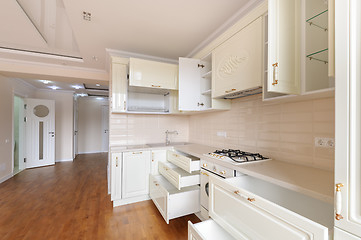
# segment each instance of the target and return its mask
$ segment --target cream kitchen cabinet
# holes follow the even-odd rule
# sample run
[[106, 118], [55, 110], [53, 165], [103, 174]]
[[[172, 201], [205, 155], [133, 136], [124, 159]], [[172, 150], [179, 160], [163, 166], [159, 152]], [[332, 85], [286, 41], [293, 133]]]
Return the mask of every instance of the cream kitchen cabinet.
[[268, 61], [266, 70], [268, 71], [267, 78], [267, 92], [281, 93], [286, 94], [306, 94], [323, 92], [332, 90], [334, 87], [334, 0], [324, 1], [326, 0], [268, 0]]
[[141, 87], [154, 88], [174, 90], [178, 90], [178, 66], [175, 64], [165, 63], [147, 60], [134, 58], [130, 58], [129, 65], [130, 72], [129, 81], [129, 86]]
[[[235, 239], [315, 239], [313, 240], [329, 239], [329, 230], [332, 231], [333, 221], [332, 219], [333, 209], [332, 205], [296, 192], [281, 187], [247, 175], [239, 177], [224, 179], [210, 176], [210, 188], [209, 213], [214, 222], [221, 227]], [[204, 239], [212, 239], [210, 238], [201, 238]]]
[[111, 195], [111, 199], [112, 201], [121, 199], [122, 197], [122, 193], [121, 191], [122, 187], [121, 183], [122, 183], [121, 179], [122, 173], [121, 168], [122, 170], [122, 153], [111, 153], [111, 173], [110, 171], [111, 178], [111, 182], [110, 186], [111, 192], [110, 190]]
[[212, 55], [208, 54], [205, 58], [201, 59], [183, 58], [179, 58], [179, 110], [184, 111], [197, 111], [210, 110], [212, 109], [217, 110], [230, 109], [230, 101], [221, 99], [212, 99]]
[[158, 168], [160, 162], [166, 162], [167, 160], [167, 150], [163, 149], [159, 150], [152, 150], [151, 157], [151, 174], [156, 175], [160, 174], [159, 173]]
[[150, 175], [150, 196], [152, 200], [156, 206], [167, 223], [168, 225], [170, 220], [179, 217], [194, 213], [200, 211], [200, 200], [199, 196], [200, 190], [199, 186], [192, 186], [184, 188], [180, 190], [177, 189], [164, 178], [163, 176], [159, 175], [156, 176]]
[[263, 47], [262, 38], [263, 34], [262, 21], [262, 17], [259, 17], [241, 30], [222, 44], [213, 50], [212, 55], [212, 98], [220, 98], [241, 91], [247, 91], [255, 93], [261, 93], [262, 89], [262, 83], [263, 75], [262, 71]]
[[149, 176], [150, 172], [151, 152], [149, 151], [135, 151], [133, 152], [123, 152], [122, 169], [122, 198], [127, 198], [140, 196], [149, 194]]
[[361, 239], [361, 152], [360, 148], [361, 142], [361, 53], [361, 2], [358, 0], [348, 0], [344, 1], [336, 1], [336, 16], [338, 16], [336, 23], [336, 93], [335, 99], [336, 117], [335, 121], [336, 125], [335, 166], [335, 240], [342, 240]]
[[122, 58], [112, 57], [111, 70], [111, 98], [110, 103], [111, 101], [111, 111], [115, 113], [120, 112], [126, 112], [127, 108], [127, 93], [128, 89], [127, 78], [127, 64], [128, 66], [127, 60], [126, 60]]
[[192, 156], [187, 154], [178, 152], [174, 150], [167, 150], [167, 161], [168, 161], [176, 165], [189, 173], [191, 173], [194, 171], [199, 171], [200, 169], [200, 159], [197, 157]]

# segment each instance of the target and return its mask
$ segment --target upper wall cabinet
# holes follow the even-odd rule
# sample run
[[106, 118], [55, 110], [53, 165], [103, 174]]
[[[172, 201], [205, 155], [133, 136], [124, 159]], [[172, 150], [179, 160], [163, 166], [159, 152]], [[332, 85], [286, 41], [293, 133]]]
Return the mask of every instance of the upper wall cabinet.
[[213, 110], [230, 109], [230, 103], [228, 100], [220, 99], [212, 99], [212, 54], [208, 54], [205, 58], [201, 59], [185, 58], [179, 58], [179, 110], [184, 111], [194, 111]]
[[134, 58], [130, 58], [129, 65], [130, 72], [129, 81], [129, 86], [153, 88], [165, 89], [176, 90], [178, 89], [178, 67], [176, 64], [172, 64], [159, 62], [140, 59]]
[[212, 58], [213, 63], [212, 80], [212, 97], [215, 98], [223, 97], [226, 95], [245, 90], [261, 89], [262, 83], [262, 65], [263, 61], [262, 28], [262, 17], [260, 17], [245, 27], [214, 50]]
[[268, 0], [268, 63], [267, 68], [268, 72], [267, 91], [288, 94], [303, 94], [321, 90], [334, 88], [334, 9], [333, 11], [334, 0]]
[[111, 111], [114, 112], [126, 112], [127, 108], [127, 93], [128, 89], [127, 78], [127, 62], [120, 58], [112, 57], [111, 70]]

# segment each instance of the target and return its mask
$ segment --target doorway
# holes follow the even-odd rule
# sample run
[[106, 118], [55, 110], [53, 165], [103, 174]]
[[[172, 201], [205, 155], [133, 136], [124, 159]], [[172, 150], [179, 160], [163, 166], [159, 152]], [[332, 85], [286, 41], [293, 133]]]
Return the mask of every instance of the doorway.
[[25, 114], [24, 103], [24, 99], [21, 97], [14, 95], [14, 100], [13, 98], [14, 103], [13, 108], [13, 140], [13, 175], [14, 175], [20, 172], [25, 169], [25, 155], [24, 153], [25, 149], [24, 144], [25, 146], [25, 125], [24, 118]]
[[109, 105], [103, 105], [102, 108], [102, 151], [104, 152], [108, 152], [109, 150]]

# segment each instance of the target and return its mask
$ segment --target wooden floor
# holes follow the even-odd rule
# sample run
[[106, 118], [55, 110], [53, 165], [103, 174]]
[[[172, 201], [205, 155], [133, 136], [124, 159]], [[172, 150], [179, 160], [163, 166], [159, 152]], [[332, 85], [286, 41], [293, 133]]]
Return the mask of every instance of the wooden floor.
[[0, 239], [29, 239], [33, 240], [48, 239], [114, 239], [123, 240], [154, 239], [187, 239], [187, 221], [200, 222], [196, 215], [192, 215], [172, 220], [168, 226], [151, 200], [147, 201], [113, 208], [107, 190], [106, 170], [107, 160], [107, 154], [89, 154], [87, 155], [79, 155], [74, 162], [58, 163], [54, 166], [26, 170], [0, 185]]

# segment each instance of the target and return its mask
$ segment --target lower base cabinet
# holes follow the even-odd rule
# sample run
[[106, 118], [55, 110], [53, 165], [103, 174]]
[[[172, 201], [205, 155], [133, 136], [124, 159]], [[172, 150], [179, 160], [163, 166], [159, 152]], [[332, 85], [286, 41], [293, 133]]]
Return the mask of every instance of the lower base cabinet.
[[205, 239], [210, 240], [237, 240], [234, 238], [220, 226], [213, 220], [208, 220], [196, 224], [192, 224], [189, 220], [188, 225], [188, 240], [201, 240]]
[[163, 176], [159, 175], [150, 175], [150, 196], [156, 206], [166, 222], [169, 224], [169, 220], [179, 217], [198, 212], [200, 211], [200, 190], [199, 186], [192, 186], [183, 188], [179, 190], [166, 180]]
[[[227, 234], [231, 235], [234, 239], [281, 239], [304, 240], [325, 240], [332, 239], [333, 219], [333, 205], [305, 195], [250, 176], [244, 175], [239, 177], [224, 179], [217, 178], [210, 176], [209, 184], [209, 216], [223, 229], [218, 231], [218, 234], [222, 234], [226, 231], [226, 235], [217, 239], [226, 239]], [[189, 223], [189, 240], [197, 239], [213, 239], [214, 234], [208, 238], [207, 233], [211, 228], [201, 227]], [[218, 227], [213, 227], [212, 231], [216, 229]]]

